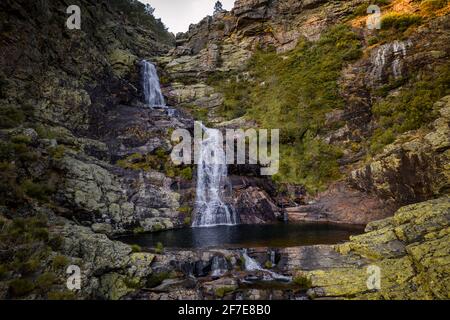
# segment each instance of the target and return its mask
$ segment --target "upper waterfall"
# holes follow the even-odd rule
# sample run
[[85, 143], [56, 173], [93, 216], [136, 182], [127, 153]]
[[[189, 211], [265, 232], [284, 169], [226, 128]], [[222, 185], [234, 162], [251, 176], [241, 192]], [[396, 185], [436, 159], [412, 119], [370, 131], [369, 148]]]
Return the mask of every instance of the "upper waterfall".
[[202, 141], [200, 148], [200, 155], [198, 165], [198, 171], [196, 197], [196, 203], [194, 215], [193, 227], [202, 227], [222, 225], [236, 225], [238, 221], [234, 208], [224, 202], [223, 199], [228, 183], [226, 158], [223, 148], [223, 142], [219, 130], [215, 129], [204, 128], [206, 137]]
[[144, 95], [146, 105], [153, 107], [166, 107], [165, 99], [161, 91], [160, 83], [156, 68], [153, 64], [145, 60], [142, 60], [141, 65], [142, 80], [142, 84]]

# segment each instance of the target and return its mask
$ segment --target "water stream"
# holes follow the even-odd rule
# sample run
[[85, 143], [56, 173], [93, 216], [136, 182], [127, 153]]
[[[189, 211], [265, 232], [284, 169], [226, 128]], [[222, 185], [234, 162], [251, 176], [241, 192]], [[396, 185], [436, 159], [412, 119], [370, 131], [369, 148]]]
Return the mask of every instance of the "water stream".
[[148, 107], [154, 108], [165, 109], [168, 115], [172, 118], [175, 114], [175, 109], [169, 108], [166, 104], [164, 97], [161, 90], [160, 82], [155, 65], [148, 61], [142, 59], [141, 64], [141, 73], [142, 85], [144, 96], [144, 102]]
[[227, 167], [225, 153], [223, 149], [223, 143], [221, 133], [216, 129], [211, 129], [204, 127], [205, 136], [200, 146], [200, 154], [198, 168], [197, 178], [196, 201], [194, 213], [193, 227], [210, 227], [222, 225], [237, 225], [238, 219], [234, 208], [223, 201], [225, 193], [230, 186], [227, 177]]

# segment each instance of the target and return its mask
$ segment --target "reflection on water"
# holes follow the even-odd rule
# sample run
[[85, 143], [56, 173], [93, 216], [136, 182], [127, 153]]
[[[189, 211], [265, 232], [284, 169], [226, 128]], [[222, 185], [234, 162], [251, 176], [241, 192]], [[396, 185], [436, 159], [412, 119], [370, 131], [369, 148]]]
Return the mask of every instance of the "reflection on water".
[[334, 244], [348, 240], [351, 235], [359, 234], [363, 232], [363, 228], [355, 226], [330, 224], [316, 223], [290, 224], [280, 223], [279, 224], [259, 225], [250, 225], [222, 226], [207, 228], [189, 228], [159, 232], [155, 233], [130, 236], [121, 238], [121, 241], [131, 244], [137, 244], [143, 247], [154, 247], [160, 241], [166, 248], [230, 248], [253, 247], [288, 247], [308, 245], [327, 244]]

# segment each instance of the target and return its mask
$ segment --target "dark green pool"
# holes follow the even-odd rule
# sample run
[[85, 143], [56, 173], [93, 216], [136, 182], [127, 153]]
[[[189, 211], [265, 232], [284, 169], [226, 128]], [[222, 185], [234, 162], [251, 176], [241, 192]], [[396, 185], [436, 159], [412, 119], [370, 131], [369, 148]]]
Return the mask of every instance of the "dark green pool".
[[363, 228], [359, 226], [317, 223], [306, 223], [298, 224], [276, 223], [278, 224], [260, 225], [251, 225], [221, 226], [209, 228], [187, 228], [160, 232], [149, 234], [144, 234], [124, 237], [119, 240], [129, 244], [137, 244], [143, 247], [155, 247], [158, 242], [162, 243], [167, 248], [233, 248], [268, 247], [279, 248], [309, 245], [328, 244], [335, 244], [348, 240], [351, 235], [359, 234], [363, 232]]

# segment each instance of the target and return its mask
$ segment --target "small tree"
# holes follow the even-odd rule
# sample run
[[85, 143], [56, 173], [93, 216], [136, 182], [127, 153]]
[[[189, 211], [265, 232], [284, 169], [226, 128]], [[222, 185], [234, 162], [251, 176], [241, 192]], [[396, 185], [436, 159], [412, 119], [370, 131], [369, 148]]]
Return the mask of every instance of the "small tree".
[[215, 4], [214, 9], [214, 14], [216, 14], [224, 11], [222, 3], [219, 1], [218, 0]]
[[155, 10], [150, 4], [146, 4], [145, 7], [145, 12], [149, 15], [153, 15], [153, 14]]

